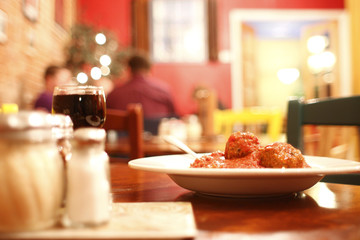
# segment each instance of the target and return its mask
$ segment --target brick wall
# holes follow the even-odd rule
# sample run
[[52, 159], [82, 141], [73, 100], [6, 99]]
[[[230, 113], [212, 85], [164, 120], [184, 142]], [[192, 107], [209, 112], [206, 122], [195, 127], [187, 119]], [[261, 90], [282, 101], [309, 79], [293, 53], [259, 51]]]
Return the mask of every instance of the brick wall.
[[[63, 5], [63, 28], [55, 20], [55, 7], [57, 0], [38, 0], [39, 7], [37, 21], [32, 21], [24, 15], [23, 8], [24, 0], [0, 0], [0, 10], [6, 13], [8, 21], [6, 29], [7, 37], [7, 41], [0, 44], [0, 105], [4, 103], [17, 103], [21, 109], [30, 109], [35, 98], [44, 88], [43, 72], [47, 65], [52, 64], [63, 64], [65, 59], [64, 45], [69, 41], [71, 26], [75, 23], [76, 5], [76, 0], [59, 0]], [[57, 6], [56, 10], [60, 9]]]

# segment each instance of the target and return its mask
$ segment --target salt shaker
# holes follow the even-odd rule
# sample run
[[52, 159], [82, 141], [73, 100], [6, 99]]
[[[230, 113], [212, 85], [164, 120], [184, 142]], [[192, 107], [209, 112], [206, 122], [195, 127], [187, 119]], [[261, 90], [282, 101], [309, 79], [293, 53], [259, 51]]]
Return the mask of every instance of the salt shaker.
[[109, 159], [104, 149], [106, 133], [104, 129], [94, 128], [80, 128], [75, 130], [72, 142], [72, 155], [67, 164], [67, 178], [68, 182], [66, 198], [66, 213], [68, 225], [72, 227], [81, 227], [96, 226], [108, 222], [110, 215], [110, 190]]

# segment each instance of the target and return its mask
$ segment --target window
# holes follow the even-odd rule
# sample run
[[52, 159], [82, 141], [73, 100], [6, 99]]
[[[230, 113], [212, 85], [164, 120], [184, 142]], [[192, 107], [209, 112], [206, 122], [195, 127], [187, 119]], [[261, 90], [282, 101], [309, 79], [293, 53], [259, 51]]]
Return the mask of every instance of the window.
[[152, 0], [149, 17], [150, 17], [150, 50], [154, 62], [202, 62], [206, 61], [208, 57], [207, 49], [207, 31], [206, 2], [202, 0]]
[[144, 50], [150, 52], [154, 62], [191, 62], [189, 63], [203, 62], [209, 60], [217, 60], [216, 21], [216, 0], [153, 0], [149, 1], [145, 0], [132, 0], [133, 26], [133, 46], [138, 49]]

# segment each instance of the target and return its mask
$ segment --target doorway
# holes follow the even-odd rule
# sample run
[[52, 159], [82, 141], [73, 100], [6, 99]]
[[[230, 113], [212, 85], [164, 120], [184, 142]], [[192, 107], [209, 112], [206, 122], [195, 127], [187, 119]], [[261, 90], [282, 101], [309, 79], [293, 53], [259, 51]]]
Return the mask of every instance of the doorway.
[[[263, 87], [263, 92], [256, 91], [257, 95], [253, 94], [249, 97], [245, 96], [255, 92], [254, 88], [261, 89], [256, 75], [259, 71], [254, 63], [254, 57], [252, 57], [251, 49], [256, 49], [260, 46], [255, 46], [251, 42], [256, 36], [253, 31], [254, 27], [251, 23], [265, 24], [274, 23], [268, 27], [274, 26], [275, 23], [292, 23], [295, 27], [297, 23], [308, 24], [331, 21], [336, 22], [337, 28], [336, 34], [337, 42], [337, 71], [339, 82], [336, 86], [339, 96], [345, 96], [351, 94], [351, 71], [349, 41], [349, 29], [348, 16], [344, 10], [233, 10], [230, 14], [230, 40], [232, 57], [231, 64], [232, 98], [232, 105], [235, 110], [269, 101], [262, 99], [262, 101], [256, 101], [256, 99], [260, 99], [259, 94], [262, 98], [266, 98], [266, 91], [267, 87]], [[305, 72], [300, 67], [300, 76], [307, 77]], [[303, 93], [308, 88], [302, 81]], [[274, 64], [273, 62], [269, 61], [269, 65]]]

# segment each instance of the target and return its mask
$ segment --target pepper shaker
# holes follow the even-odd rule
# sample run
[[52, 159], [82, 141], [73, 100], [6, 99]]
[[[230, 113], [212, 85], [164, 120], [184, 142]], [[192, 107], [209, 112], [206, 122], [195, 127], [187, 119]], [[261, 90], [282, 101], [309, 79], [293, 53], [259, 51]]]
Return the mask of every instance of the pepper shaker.
[[66, 198], [66, 213], [68, 224], [72, 227], [81, 227], [96, 226], [108, 222], [110, 215], [110, 190], [109, 159], [104, 149], [106, 133], [104, 129], [94, 128], [80, 128], [75, 130], [72, 142], [72, 155], [67, 164], [67, 178], [68, 182]]

